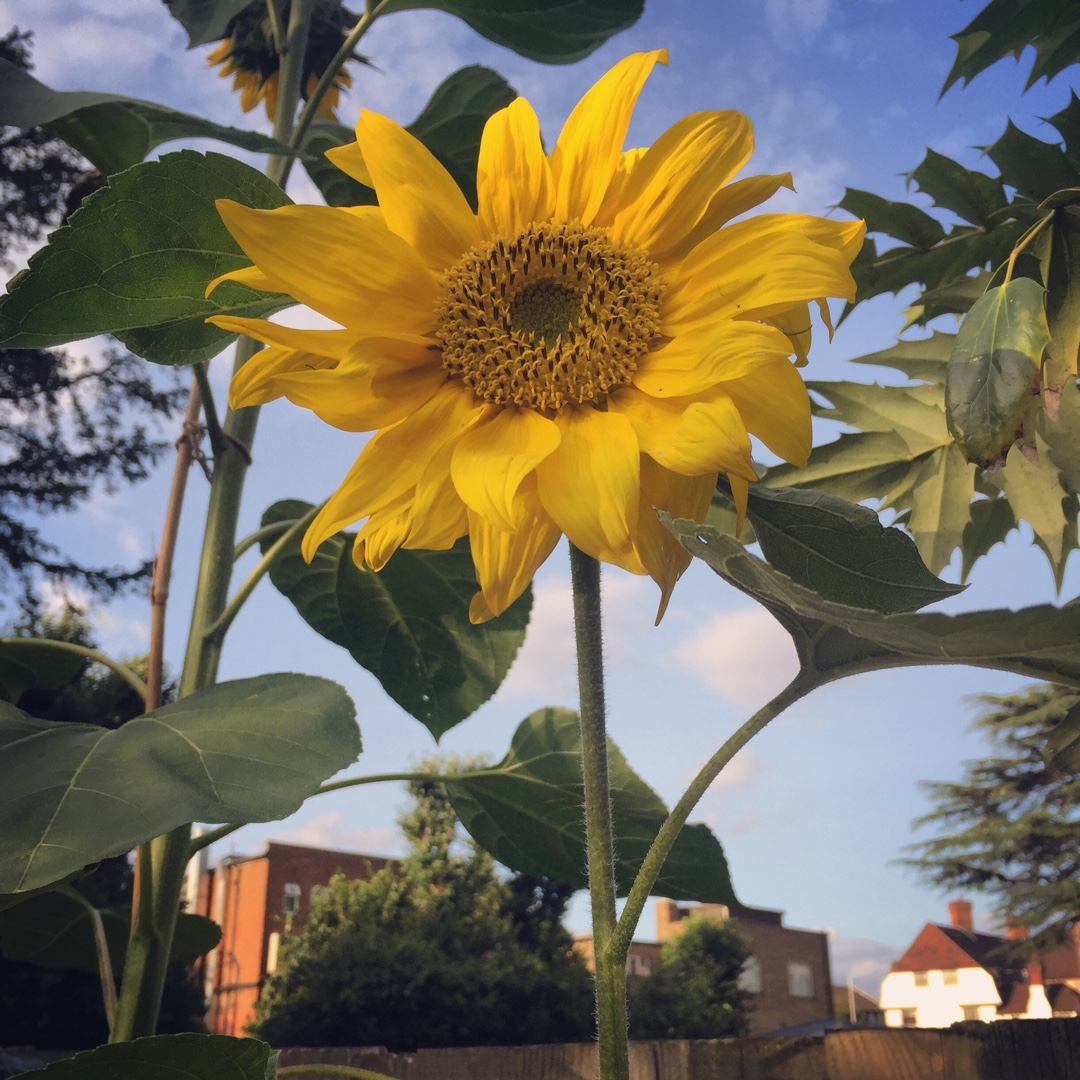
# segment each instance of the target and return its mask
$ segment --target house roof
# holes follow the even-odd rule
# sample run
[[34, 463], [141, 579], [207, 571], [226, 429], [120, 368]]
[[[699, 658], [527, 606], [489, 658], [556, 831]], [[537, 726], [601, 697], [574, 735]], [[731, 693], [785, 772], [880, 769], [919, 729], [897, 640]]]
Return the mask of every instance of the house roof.
[[1020, 969], [1018, 965], [1002, 959], [998, 953], [1004, 941], [998, 936], [978, 933], [954, 927], [927, 923], [900, 959], [892, 964], [892, 970], [913, 972], [981, 967], [993, 972], [1000, 969]]

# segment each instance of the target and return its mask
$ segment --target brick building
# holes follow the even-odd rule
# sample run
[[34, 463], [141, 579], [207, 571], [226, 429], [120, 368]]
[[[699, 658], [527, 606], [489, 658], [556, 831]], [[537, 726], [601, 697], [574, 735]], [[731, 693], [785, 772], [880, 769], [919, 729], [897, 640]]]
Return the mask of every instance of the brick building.
[[[783, 926], [781, 911], [714, 904], [683, 905], [663, 899], [656, 901], [657, 942], [633, 941], [628, 952], [626, 971], [629, 976], [649, 976], [659, 969], [663, 944], [681, 934], [690, 916], [732, 920], [748, 941], [751, 954], [743, 971], [742, 986], [753, 995], [749, 1011], [751, 1033], [757, 1034], [808, 1023], [834, 1019], [834, 1010], [827, 936], [822, 932], [793, 929]], [[593, 943], [590, 934], [575, 937], [575, 946], [592, 969]]]
[[263, 853], [251, 856], [231, 855], [223, 858], [213, 867], [202, 867], [189, 893], [188, 909], [216, 920], [222, 929], [222, 940], [204, 962], [204, 983], [208, 1006], [208, 1026], [213, 1033], [241, 1036], [255, 1015], [255, 1006], [265, 979], [276, 968], [277, 950], [287, 919], [293, 929], [301, 929], [311, 906], [312, 895], [340, 871], [349, 879], [365, 879], [394, 861], [387, 858], [270, 842]]

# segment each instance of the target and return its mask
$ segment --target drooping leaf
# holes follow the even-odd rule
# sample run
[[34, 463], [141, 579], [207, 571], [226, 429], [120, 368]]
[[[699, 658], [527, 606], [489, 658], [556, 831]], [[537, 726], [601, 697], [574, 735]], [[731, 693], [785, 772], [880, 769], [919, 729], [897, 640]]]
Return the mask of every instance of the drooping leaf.
[[188, 48], [193, 48], [223, 38], [230, 22], [237, 14], [250, 4], [252, 0], [165, 0], [169, 13], [183, 26], [189, 37]]
[[[428, 103], [407, 130], [421, 141], [447, 169], [474, 208], [476, 201], [476, 169], [483, 126], [493, 113], [509, 104], [518, 95], [500, 74], [480, 65], [471, 65], [453, 73], [437, 87]], [[313, 127], [304, 147], [308, 172], [330, 206], [369, 205], [375, 202], [375, 192], [341, 172], [323, 156], [326, 150], [355, 140], [354, 132], [343, 125], [323, 122]]]
[[320, 783], [353, 761], [361, 750], [353, 703], [338, 685], [323, 679], [299, 675], [275, 674], [214, 685], [111, 730], [90, 725], [39, 720], [0, 702], [0, 774], [6, 778], [0, 803], [0, 893], [20, 892], [53, 882], [89, 863], [129, 851], [134, 846], [188, 822], [240, 823], [280, 819], [295, 811]]
[[[73, 889], [61, 887], [23, 898], [21, 902], [0, 910], [0, 956], [6, 959], [31, 963], [39, 966], [98, 973], [98, 961], [93, 927], [87, 904], [76, 895]], [[170, 956], [170, 963], [189, 966], [216, 946], [221, 936], [220, 926], [206, 917], [183, 912], [178, 915]], [[114, 972], [122, 971], [126, 954], [130, 918], [124, 913], [103, 909], [100, 913]]]
[[1080, 686], [1080, 604], [1034, 606], [1017, 611], [989, 610], [950, 616], [932, 613], [882, 615], [830, 601], [795, 582], [744, 549], [737, 541], [691, 521], [672, 520], [667, 514], [660, 514], [660, 519], [691, 554], [705, 561], [719, 576], [766, 607], [792, 636], [801, 664], [803, 679], [812, 686], [868, 670], [926, 664], [967, 664]]
[[[500, 617], [479, 626], [469, 623], [469, 604], [478, 587], [467, 539], [448, 551], [398, 550], [379, 573], [358, 570], [351, 557], [354, 534], [341, 533], [322, 544], [310, 565], [303, 560], [298, 536], [270, 569], [271, 580], [316, 632], [348, 650], [357, 663], [373, 673], [394, 700], [429, 729], [436, 738], [474, 712], [498, 690], [524, 640], [532, 599], [529, 590]], [[272, 505], [263, 515], [263, 526], [297, 520], [313, 508], [308, 504], [289, 499]], [[263, 541], [264, 551], [274, 542], [272, 538]]]
[[946, 374], [945, 407], [949, 430], [968, 460], [984, 467], [1002, 458], [1017, 437], [1017, 430], [1036, 387], [1043, 350], [1049, 340], [1042, 286], [1028, 278], [1014, 278], [1005, 285], [991, 290], [970, 310], [958, 333]]
[[975, 489], [975, 467], [966, 461], [956, 445], [952, 443], [925, 457], [914, 477], [907, 495], [909, 507], [903, 523], [911, 534], [926, 564], [936, 574], [948, 565], [956, 548], [961, 545], [964, 533], [970, 520], [971, 504]]
[[943, 582], [927, 569], [910, 537], [898, 529], [882, 526], [875, 511], [824, 492], [750, 485], [747, 513], [766, 559], [775, 568], [824, 597], [852, 606], [888, 613], [913, 611], [962, 591], [963, 587]]
[[16, 703], [22, 693], [31, 688], [57, 689], [65, 685], [78, 675], [86, 662], [84, 658], [72, 652], [37, 642], [26, 642], [10, 639], [0, 641], [0, 700]]
[[612, 36], [634, 24], [642, 13], [645, 0], [390, 0], [385, 12], [425, 8], [442, 10], [460, 18], [487, 39], [511, 49], [526, 58], [547, 63], [571, 63], [586, 57]]
[[55, 91], [36, 80], [25, 69], [0, 58], [0, 125], [26, 129], [40, 126], [69, 144], [104, 174], [116, 173], [143, 161], [152, 150], [166, 142], [189, 138], [209, 138], [257, 153], [292, 154], [282, 143], [261, 133], [216, 124], [199, 116], [182, 112], [152, 102], [104, 93], [73, 91]]
[[[517, 871], [551, 877], [578, 888], [587, 888], [580, 731], [577, 714], [568, 709], [548, 708], [535, 711], [517, 727], [507, 756], [497, 765], [444, 780], [455, 810], [469, 833], [501, 862]], [[626, 896], [645, 855], [668, 814], [662, 801], [631, 768], [616, 746], [609, 739], [608, 748], [618, 895]], [[688, 825], [680, 832], [655, 886], [656, 893], [669, 898], [731, 904], [735, 901], [726, 862], [719, 842], [705, 825]]]
[[277, 1074], [274, 1065], [276, 1055], [267, 1044], [251, 1038], [185, 1033], [142, 1038], [128, 1042], [108, 1044], [49, 1064], [43, 1069], [21, 1074], [27, 1080], [171, 1080], [271, 1080]]
[[961, 545], [962, 555], [961, 580], [966, 581], [976, 561], [988, 553], [994, 546], [1005, 541], [1008, 535], [1016, 526], [1016, 521], [1007, 498], [988, 498], [972, 502], [970, 508], [970, 520], [963, 530]]
[[250, 264], [221, 221], [213, 200], [227, 197], [256, 208], [278, 207], [290, 201], [276, 185], [247, 165], [223, 155], [181, 151], [132, 168], [112, 178], [109, 186], [93, 194], [30, 260], [28, 269], [11, 280], [8, 295], [0, 299], [0, 344], [7, 348], [42, 348], [105, 333], [113, 334], [135, 353], [160, 364], [185, 364], [206, 360], [220, 352], [236, 335], [204, 323], [214, 313], [263, 317], [294, 302], [287, 296], [258, 292], [231, 281], [219, 286], [208, 300], [203, 294], [211, 279]]

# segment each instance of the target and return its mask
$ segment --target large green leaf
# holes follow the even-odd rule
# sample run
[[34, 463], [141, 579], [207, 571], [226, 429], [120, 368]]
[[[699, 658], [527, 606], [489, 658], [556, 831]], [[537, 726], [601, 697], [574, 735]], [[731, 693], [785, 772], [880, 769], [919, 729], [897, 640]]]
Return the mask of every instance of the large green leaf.
[[615, 34], [632, 26], [642, 14], [645, 0], [390, 0], [385, 12], [425, 8], [442, 10], [459, 17], [484, 37], [530, 59], [548, 63], [571, 63], [586, 57]]
[[[348, 650], [354, 659], [378, 678], [389, 695], [437, 737], [470, 715], [495, 693], [509, 670], [524, 639], [532, 601], [529, 590], [500, 617], [478, 626], [469, 623], [469, 604], [478, 587], [468, 544], [464, 539], [449, 551], [399, 550], [379, 573], [360, 571], [352, 560], [353, 533], [341, 533], [322, 544], [310, 565], [302, 558], [299, 535], [291, 542], [270, 569], [271, 580], [316, 632]], [[272, 505], [263, 515], [263, 526], [295, 521], [312, 509], [310, 504], [289, 499]], [[261, 541], [264, 552], [274, 541], [270, 537]]]
[[337, 684], [304, 675], [277, 674], [219, 684], [135, 719], [114, 730], [83, 724], [42, 721], [0, 702], [0, 774], [6, 778], [0, 794], [0, 893], [21, 892], [52, 882], [87, 864], [128, 851], [134, 846], [188, 822], [242, 823], [280, 819], [289, 815], [330, 776], [353, 761], [361, 750], [353, 703]]
[[936, 206], [952, 211], [965, 221], [988, 228], [997, 223], [996, 217], [1008, 204], [1008, 197], [1001, 180], [967, 168], [929, 148], [923, 161], [910, 175], [921, 191], [931, 197]]
[[1004, 132], [994, 144], [986, 148], [986, 154], [1000, 170], [1004, 182], [1016, 188], [1021, 195], [1037, 203], [1041, 202], [1059, 190], [1080, 187], [1080, 172], [1070, 163], [1061, 144], [1044, 142], [1024, 132], [1009, 120]]
[[962, 591], [963, 587], [946, 583], [927, 570], [912, 539], [899, 529], [882, 527], [875, 511], [824, 492], [751, 485], [746, 510], [766, 560], [781, 572], [825, 597], [853, 606], [889, 613], [913, 611]]
[[719, 576], [766, 607], [792, 636], [800, 661], [802, 679], [811, 687], [864, 671], [914, 665], [959, 664], [1016, 672], [1022, 675], [1080, 686], [1080, 604], [1029, 607], [1018, 611], [990, 610], [951, 616], [933, 613], [883, 615], [831, 601], [795, 582], [750, 553], [735, 540], [692, 521], [674, 520], [662, 513], [660, 519], [691, 554], [705, 561]]
[[189, 138], [209, 138], [253, 152], [292, 154], [283, 144], [261, 133], [220, 125], [199, 117], [147, 101], [103, 93], [76, 91], [55, 91], [33, 78], [25, 69], [0, 58], [0, 125], [26, 129], [40, 126], [67, 142], [104, 174], [116, 173], [143, 161], [154, 148], [166, 142]]
[[218, 287], [210, 298], [203, 298], [207, 284], [217, 276], [250, 264], [216, 213], [214, 199], [229, 198], [260, 209], [284, 205], [290, 201], [279, 188], [253, 168], [223, 155], [182, 151], [134, 167], [111, 178], [109, 185], [88, 198], [67, 224], [51, 234], [48, 244], [31, 257], [28, 269], [14, 278], [0, 304], [0, 345], [11, 349], [48, 347], [104, 333], [113, 334], [138, 355], [163, 364], [191, 364], [215, 355], [237, 336], [204, 323], [211, 314], [265, 316], [294, 302], [281, 294], [261, 293], [230, 281]]
[[1001, 460], [1017, 438], [1019, 425], [1037, 388], [1042, 354], [1050, 336], [1046, 320], [1043, 287], [1029, 278], [1014, 278], [1004, 285], [991, 290], [975, 304], [961, 325], [947, 369], [945, 384], [945, 411], [949, 429], [967, 460], [984, 467]]
[[74, 653], [37, 642], [25, 642], [8, 639], [0, 642], [0, 700], [16, 703], [24, 691], [32, 688], [57, 689], [65, 685], [78, 675], [86, 662], [85, 658]]
[[252, 0], [164, 0], [171, 15], [183, 26], [189, 37], [188, 47], [192, 48], [222, 39], [231, 20], [246, 7], [251, 5]]
[[[475, 209], [476, 200], [476, 169], [483, 126], [493, 113], [509, 104], [518, 95], [500, 74], [484, 67], [473, 65], [456, 71], [440, 84], [421, 113], [406, 129], [421, 141], [448, 170]], [[335, 206], [368, 205], [376, 201], [374, 192], [337, 169], [323, 156], [327, 149], [354, 141], [354, 131], [340, 124], [321, 122], [313, 126], [304, 146], [306, 168], [328, 204]]]
[[1035, 46], [1035, 57], [1027, 85], [1031, 86], [1041, 78], [1051, 79], [1066, 67], [1080, 60], [1080, 14], [1071, 0], [990, 0], [968, 26], [952, 36], [957, 43], [957, 56], [944, 84], [943, 92], [961, 79], [968, 83], [979, 73], [1007, 56], [1019, 59], [1027, 46]]
[[250, 1038], [184, 1033], [143, 1038], [132, 1041], [105, 1045], [50, 1064], [43, 1069], [21, 1074], [26, 1080], [167, 1080], [274, 1080], [276, 1055], [267, 1044]]
[[[469, 833], [501, 862], [517, 871], [551, 877], [580, 889], [588, 886], [583, 804], [580, 729], [577, 714], [568, 709], [544, 708], [528, 716], [516, 729], [508, 754], [499, 764], [458, 777], [447, 775], [445, 783], [455, 810]], [[609, 739], [608, 746], [618, 896], [627, 894], [646, 854], [669, 813], [661, 800], [631, 768], [616, 746]], [[654, 886], [656, 893], [670, 898], [730, 904], [735, 902], [726, 862], [719, 841], [705, 825], [684, 825]]]
[[[96, 973], [99, 969], [92, 922], [87, 903], [79, 898], [72, 888], [58, 888], [28, 897], [18, 904], [0, 910], [0, 956], [6, 959], [31, 963], [44, 967], [79, 970]], [[178, 915], [169, 961], [184, 966], [189, 966], [216, 946], [221, 936], [220, 926], [206, 917], [183, 912]], [[104, 909], [100, 914], [114, 971], [122, 971], [126, 953], [130, 917], [125, 913]]]

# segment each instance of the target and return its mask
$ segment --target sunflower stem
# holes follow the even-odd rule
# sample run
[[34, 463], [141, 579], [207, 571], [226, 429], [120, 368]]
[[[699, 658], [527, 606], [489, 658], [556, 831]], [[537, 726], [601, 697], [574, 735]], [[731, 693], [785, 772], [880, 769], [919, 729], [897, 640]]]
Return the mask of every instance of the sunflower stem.
[[625, 964], [612, 950], [616, 921], [616, 891], [612, 813], [608, 763], [602, 647], [599, 562], [570, 544], [570, 556], [579, 685], [583, 783], [589, 882], [590, 887], [597, 1005], [599, 1080], [627, 1080], [629, 1075]]

